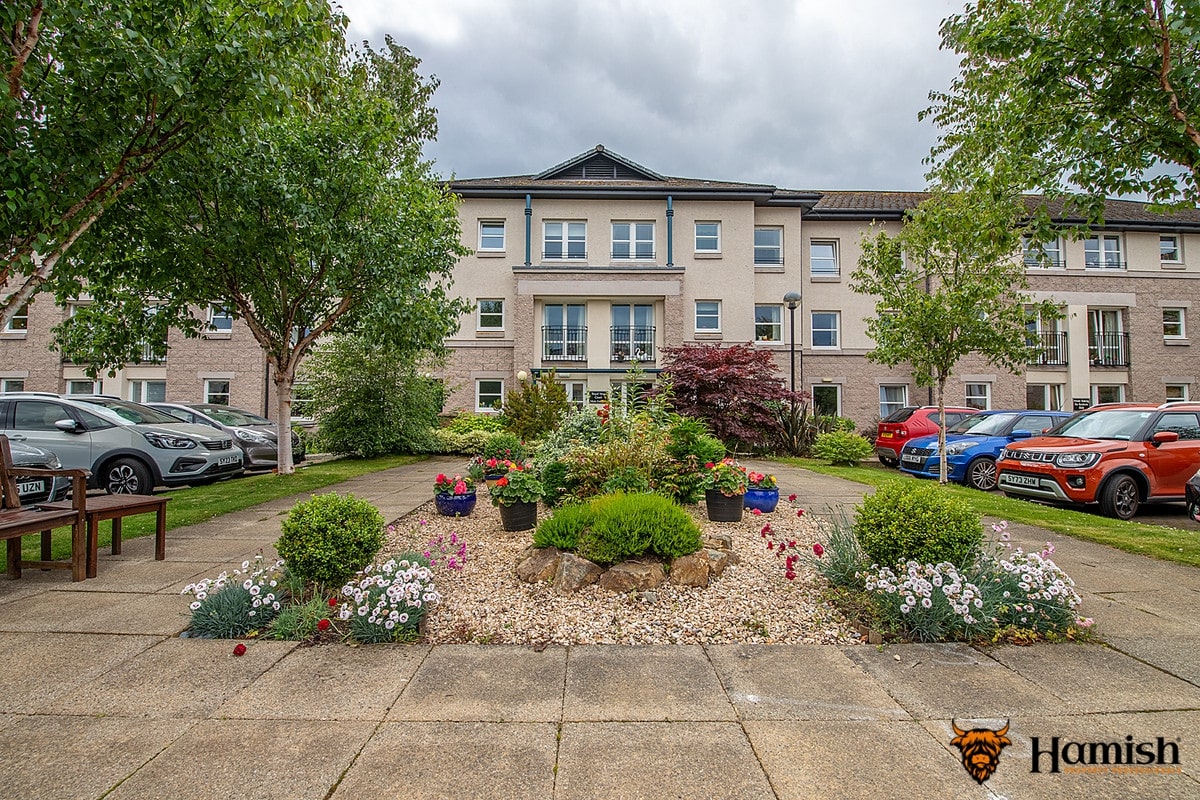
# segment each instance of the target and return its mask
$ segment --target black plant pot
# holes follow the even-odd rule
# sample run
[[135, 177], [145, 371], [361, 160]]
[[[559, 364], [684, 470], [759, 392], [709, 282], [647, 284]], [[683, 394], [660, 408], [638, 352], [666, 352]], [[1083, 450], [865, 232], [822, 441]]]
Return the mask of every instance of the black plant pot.
[[536, 525], [538, 505], [536, 502], [518, 502], [511, 505], [499, 505], [499, 508], [503, 530], [508, 531], [521, 531], [533, 529]]
[[711, 521], [720, 522], [738, 522], [742, 520], [744, 496], [740, 495], [727, 496], [718, 490], [710, 489], [705, 492], [707, 515]]

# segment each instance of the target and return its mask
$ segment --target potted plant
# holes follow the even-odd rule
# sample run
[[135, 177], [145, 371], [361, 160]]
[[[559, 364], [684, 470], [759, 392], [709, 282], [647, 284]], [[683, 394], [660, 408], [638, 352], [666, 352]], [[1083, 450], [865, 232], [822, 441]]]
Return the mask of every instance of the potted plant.
[[750, 471], [748, 475], [748, 486], [744, 496], [744, 507], [752, 510], [756, 509], [765, 513], [773, 512], [776, 508], [779, 500], [779, 492], [775, 475]]
[[489, 489], [514, 466], [514, 462], [508, 460], [491, 457], [476, 456], [470, 463], [468, 468], [470, 476], [477, 482], [484, 481]]
[[544, 494], [544, 487], [534, 472], [520, 465], [513, 464], [510, 470], [489, 487], [489, 493], [492, 504], [499, 508], [503, 530], [508, 531], [519, 531], [532, 529], [536, 526], [538, 501]]
[[456, 475], [450, 477], [443, 473], [439, 473], [436, 477], [434, 486], [435, 498], [435, 505], [438, 513], [444, 516], [467, 516], [474, 510], [477, 500], [474, 478], [468, 476]]
[[701, 476], [702, 484], [705, 489], [706, 508], [710, 521], [735, 522], [741, 520], [743, 513], [743, 500], [748, 484], [747, 472], [736, 460], [727, 458], [717, 462], [707, 462]]

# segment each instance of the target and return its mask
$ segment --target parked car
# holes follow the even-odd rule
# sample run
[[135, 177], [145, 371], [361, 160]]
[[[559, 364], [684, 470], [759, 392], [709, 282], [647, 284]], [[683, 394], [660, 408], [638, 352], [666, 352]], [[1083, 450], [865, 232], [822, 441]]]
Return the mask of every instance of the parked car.
[[998, 461], [998, 486], [1006, 494], [1072, 504], [1098, 503], [1103, 514], [1130, 520], [1144, 502], [1186, 500], [1186, 485], [1200, 464], [1200, 403], [1106, 404], [1079, 413], [1059, 425], [1047, 436], [1037, 437], [1007, 445]]
[[1185, 487], [1185, 496], [1188, 516], [1195, 521], [1200, 522], [1200, 468], [1196, 473], [1189, 479]]
[[[880, 462], [889, 467], [899, 466], [902, 448], [910, 439], [937, 433], [939, 427], [937, 406], [907, 406], [896, 410], [878, 423], [875, 451]], [[958, 407], [945, 407], [945, 423], [948, 429], [969, 415], [978, 413], [979, 409]]]
[[[41, 476], [16, 476], [17, 494], [21, 505], [32, 505], [38, 503], [59, 501], [68, 498], [71, 488], [71, 479], [64, 476], [45, 477]], [[54, 453], [39, 447], [35, 447], [20, 441], [9, 441], [13, 466], [56, 470], [61, 468], [62, 464]]]
[[173, 486], [208, 482], [242, 472], [242, 454], [228, 434], [206, 427], [190, 425], [148, 407], [115, 398], [92, 396], [55, 397], [40, 393], [0, 395], [0, 428], [11, 440], [47, 449], [56, 455], [64, 467], [90, 469], [89, 485], [113, 493], [147, 494], [157, 485]]
[[[221, 430], [235, 438], [235, 444], [243, 450], [245, 467], [249, 469], [274, 468], [278, 463], [278, 445], [276, 425], [269, 420], [254, 413], [222, 405], [156, 402], [146, 404], [189, 423], [204, 425]], [[295, 431], [291, 431], [293, 464], [303, 462], [306, 456], [303, 441]]]
[[[964, 418], [946, 432], [945, 448], [948, 479], [986, 491], [996, 488], [996, 461], [1003, 447], [1019, 439], [1025, 439], [1044, 432], [1072, 415], [1066, 412], [1023, 410], [994, 410], [980, 412]], [[941, 458], [938, 453], [938, 434], [910, 439], [901, 450], [900, 465], [901, 471], [924, 477], [940, 477]]]

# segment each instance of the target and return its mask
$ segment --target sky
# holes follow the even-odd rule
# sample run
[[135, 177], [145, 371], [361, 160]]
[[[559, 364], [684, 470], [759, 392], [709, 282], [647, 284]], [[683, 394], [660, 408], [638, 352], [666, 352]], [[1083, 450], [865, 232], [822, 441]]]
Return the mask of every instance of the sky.
[[380, 45], [387, 34], [422, 60], [421, 74], [437, 78], [438, 139], [424, 151], [441, 177], [476, 178], [537, 173], [599, 145], [667, 176], [762, 183], [793, 189], [921, 190], [925, 185], [923, 160], [936, 140], [936, 128], [917, 119], [932, 90], [946, 90], [957, 71], [957, 56], [940, 50], [939, 21], [961, 10], [964, 0], [337, 0], [350, 20], [349, 39]]

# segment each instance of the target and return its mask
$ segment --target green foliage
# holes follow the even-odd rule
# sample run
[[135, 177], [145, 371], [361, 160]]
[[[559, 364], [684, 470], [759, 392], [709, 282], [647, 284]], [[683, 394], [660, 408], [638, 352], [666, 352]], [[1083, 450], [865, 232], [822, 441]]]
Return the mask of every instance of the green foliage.
[[[474, 455], [485, 452], [503, 451], [512, 447], [512, 435], [506, 431], [477, 429], [463, 432], [456, 432], [446, 428], [435, 428], [429, 431], [430, 452], [443, 454]], [[499, 438], [501, 443], [493, 444]], [[520, 452], [520, 442], [517, 448]]]
[[554, 379], [555, 372], [543, 372], [537, 380], [521, 382], [519, 386], [507, 392], [503, 405], [503, 425], [522, 440], [534, 440], [553, 430], [569, 409], [565, 387]]
[[665, 450], [674, 459], [682, 461], [691, 456], [700, 464], [719, 461], [724, 457], [726, 450], [725, 445], [718, 439], [710, 434], [708, 427], [702, 420], [690, 417], [675, 415], [668, 430], [669, 440]]
[[368, 458], [391, 453], [424, 452], [434, 448], [431, 432], [445, 399], [444, 387], [440, 381], [419, 374], [413, 365], [404, 363], [407, 356], [360, 335], [335, 335], [321, 342], [303, 365], [303, 377], [311, 392], [310, 409], [319, 422], [323, 443], [331, 453], [353, 453]]
[[572, 491], [572, 485], [569, 478], [569, 465], [564, 461], [552, 461], [544, 466], [541, 471], [541, 479], [545, 493], [543, 499], [547, 506], [553, 508], [558, 506]]
[[468, 412], [459, 412], [443, 427], [448, 431], [455, 434], [465, 434], [476, 431], [498, 432], [504, 430], [503, 420], [495, 414], [484, 414]]
[[200, 601], [200, 607], [192, 612], [190, 627], [194, 635], [203, 638], [240, 638], [270, 621], [268, 616], [256, 617], [250, 616], [253, 598], [250, 592], [239, 584], [226, 584]]
[[552, 546], [563, 550], [575, 550], [578, 545], [580, 535], [591, 525], [594, 519], [594, 513], [590, 504], [570, 504], [559, 507], [550, 518], [543, 519], [538, 525], [533, 536], [534, 547], [543, 548]]
[[490, 499], [493, 505], [499, 505], [510, 506], [516, 503], [536, 503], [545, 493], [545, 489], [536, 474], [530, 469], [513, 468], [507, 472], [488, 489]]
[[779, 403], [777, 410], [780, 434], [778, 445], [779, 449], [789, 454], [804, 457], [812, 455], [812, 448], [818, 436], [825, 433], [854, 430], [854, 421], [847, 418], [815, 414], [812, 406], [806, 400], [793, 405], [786, 403]]
[[827, 531], [821, 555], [810, 554], [803, 557], [804, 562], [811, 566], [834, 586], [852, 589], [862, 589], [863, 581], [860, 573], [869, 568], [870, 564], [855, 535], [853, 526], [844, 509], [839, 508], [834, 516], [822, 521]]
[[289, 641], [305, 641], [313, 638], [317, 634], [319, 621], [330, 617], [330, 609], [327, 599], [319, 595], [303, 603], [295, 602], [284, 606], [271, 623], [266, 633], [266, 638]]
[[854, 531], [860, 545], [868, 557], [881, 566], [891, 567], [912, 560], [922, 564], [936, 564], [945, 561], [960, 567], [970, 563], [975, 557], [982, 541], [982, 527], [980, 519], [963, 500], [953, 496], [936, 484], [916, 481], [901, 481], [886, 484], [856, 507]]
[[296, 504], [281, 525], [281, 535], [276, 544], [277, 551], [297, 578], [325, 593], [335, 592], [358, 571], [371, 563], [383, 544], [385, 521], [379, 511], [368, 502], [350, 495], [327, 493]]
[[596, 497], [589, 503], [593, 518], [590, 525], [579, 533], [577, 551], [580, 556], [598, 564], [607, 565], [650, 552], [667, 559], [694, 552], [702, 546], [700, 530], [690, 516], [669, 499], [653, 494], [630, 495], [618, 493]]
[[605, 494], [620, 492], [632, 494], [649, 492], [652, 490], [649, 480], [643, 472], [633, 467], [624, 467], [608, 478], [601, 487], [601, 491]]
[[875, 454], [872, 443], [855, 432], [840, 430], [818, 435], [812, 447], [812, 454], [816, 457], [826, 460], [835, 465], [853, 466]]
[[575, 449], [592, 447], [600, 441], [603, 429], [601, 419], [596, 409], [588, 407], [573, 408], [562, 418], [557, 426], [538, 441], [534, 453], [534, 462], [540, 466], [562, 459]]
[[485, 459], [493, 458], [518, 462], [523, 462], [528, 457], [528, 450], [519, 437], [510, 432], [502, 432], [489, 435], [482, 450], [477, 453]]
[[582, 500], [601, 494], [605, 483], [612, 475], [623, 474], [627, 478], [632, 471], [643, 475], [648, 485], [656, 489], [661, 477], [669, 472], [671, 459], [666, 450], [668, 434], [645, 416], [638, 415], [628, 422], [628, 435], [606, 437], [594, 446], [575, 450], [569, 456], [568, 482], [574, 489], [575, 498]]

